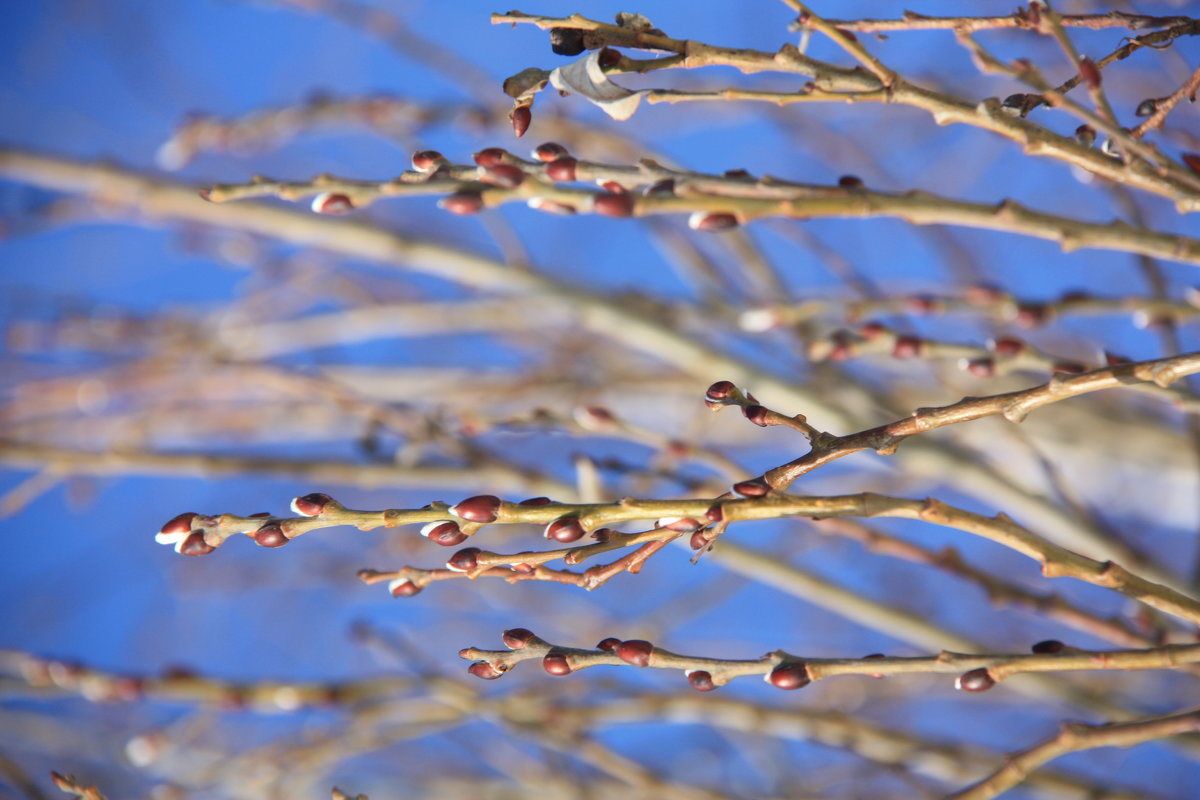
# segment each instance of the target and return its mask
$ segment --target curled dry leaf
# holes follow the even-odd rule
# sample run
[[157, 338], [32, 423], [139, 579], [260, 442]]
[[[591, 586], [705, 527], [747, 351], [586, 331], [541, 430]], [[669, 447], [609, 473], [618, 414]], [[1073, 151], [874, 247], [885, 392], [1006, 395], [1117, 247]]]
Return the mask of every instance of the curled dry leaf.
[[600, 51], [592, 51], [587, 56], [555, 69], [549, 76], [550, 83], [559, 90], [583, 96], [598, 106], [613, 119], [624, 121], [631, 117], [640, 104], [644, 91], [633, 91], [620, 86], [608, 79], [600, 64]]

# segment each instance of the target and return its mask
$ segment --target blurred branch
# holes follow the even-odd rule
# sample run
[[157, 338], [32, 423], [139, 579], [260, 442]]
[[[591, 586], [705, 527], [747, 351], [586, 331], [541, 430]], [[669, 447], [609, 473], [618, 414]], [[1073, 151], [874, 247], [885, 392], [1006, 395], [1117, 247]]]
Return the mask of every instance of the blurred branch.
[[985, 800], [996, 796], [1021, 783], [1040, 766], [1066, 754], [1099, 747], [1128, 747], [1145, 742], [1200, 730], [1200, 711], [1191, 710], [1185, 712], [1147, 718], [1133, 722], [1092, 725], [1071, 722], [1063, 724], [1058, 735], [1043, 743], [1024, 751], [1010, 755], [1006, 763], [991, 775], [980, 782], [948, 796], [946, 800]]

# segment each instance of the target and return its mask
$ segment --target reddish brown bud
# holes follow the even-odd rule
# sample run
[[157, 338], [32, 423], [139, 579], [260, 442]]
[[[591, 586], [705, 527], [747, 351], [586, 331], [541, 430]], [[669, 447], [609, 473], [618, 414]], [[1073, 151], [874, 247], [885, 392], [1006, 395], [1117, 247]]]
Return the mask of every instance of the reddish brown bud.
[[1182, 153], [1180, 157], [1184, 164], [1190, 169], [1195, 172], [1200, 173], [1200, 154], [1187, 152], [1189, 153]]
[[1095, 129], [1088, 125], [1084, 124], [1077, 127], [1073, 136], [1078, 142], [1086, 147], [1091, 147], [1094, 143], [1097, 136]]
[[347, 195], [338, 193], [324, 192], [315, 196], [311, 204], [312, 211], [322, 214], [333, 215], [339, 215], [348, 213], [356, 207]]
[[442, 521], [430, 523], [422, 527], [420, 533], [431, 541], [442, 546], [455, 546], [460, 544], [468, 538], [455, 521]]
[[620, 62], [622, 55], [618, 50], [608, 47], [604, 47], [600, 52], [598, 59], [599, 66], [603, 69], [610, 69], [616, 67]]
[[488, 661], [482, 660], [471, 663], [467, 669], [468, 673], [483, 680], [493, 680], [499, 678], [504, 672]]
[[991, 344], [991, 349], [999, 356], [1006, 358], [1013, 358], [1021, 354], [1027, 345], [1020, 339], [1005, 337], [994, 340]]
[[983, 692], [993, 687], [996, 682], [990, 675], [986, 668], [979, 668], [968, 671], [957, 678], [955, 682], [955, 689], [970, 692]]
[[656, 527], [658, 527], [684, 533], [689, 533], [698, 529], [702, 525], [696, 520], [691, 518], [681, 517], [663, 518], [656, 521]]
[[698, 530], [692, 534], [689, 540], [689, 545], [691, 549], [699, 551], [711, 544], [712, 540], [712, 535], [707, 530]]
[[749, 480], [740, 482], [733, 485], [732, 489], [734, 493], [744, 498], [751, 498], [764, 496], [770, 492], [770, 487], [764, 479], [759, 478]]
[[746, 179], [751, 178], [751, 174], [747, 169], [740, 168], [726, 170], [723, 177], [735, 179]]
[[194, 512], [185, 512], [174, 517], [162, 526], [160, 533], [166, 535], [188, 533], [191, 529], [193, 519], [198, 515]]
[[187, 556], [202, 556], [211, 553], [215, 548], [206, 542], [203, 532], [199, 531], [190, 533], [179, 548], [180, 553]]
[[492, 167], [504, 163], [508, 153], [505, 149], [497, 147], [489, 147], [481, 150], [473, 154], [473, 159], [476, 164], [481, 167]]
[[474, 569], [478, 566], [477, 558], [481, 551], [479, 548], [470, 547], [458, 551], [450, 558], [446, 564], [447, 569], [458, 572], [468, 572]]
[[258, 512], [251, 514], [246, 518], [269, 518], [273, 515], [269, 512]]
[[596, 649], [608, 652], [612, 652], [623, 642], [615, 637], [606, 637], [599, 642], [596, 646]]
[[1045, 322], [1047, 318], [1048, 314], [1046, 307], [1038, 304], [1018, 304], [1014, 320], [1017, 325], [1024, 328], [1033, 328]]
[[445, 160], [443, 156], [440, 152], [433, 150], [425, 150], [415, 152], [412, 157], [411, 161], [413, 169], [422, 172], [432, 172]]
[[462, 519], [483, 524], [494, 522], [497, 518], [501, 502], [497, 497], [490, 495], [481, 495], [468, 498], [450, 508], [450, 513]]
[[593, 211], [600, 215], [617, 218], [622, 218], [631, 216], [633, 212], [634, 202], [632, 197], [627, 194], [604, 193], [593, 196]]
[[837, 182], [839, 187], [849, 189], [855, 189], [863, 187], [864, 183], [860, 177], [852, 175], [844, 175], [839, 177]]
[[569, 155], [567, 149], [558, 143], [552, 142], [546, 142], [536, 146], [532, 152], [532, 155], [536, 160], [544, 162], [552, 162], [564, 156]]
[[294, 498], [290, 506], [292, 511], [296, 514], [309, 517], [318, 516], [325, 512], [327, 505], [333, 500], [329, 495], [322, 493], [311, 493], [304, 496]]
[[610, 180], [598, 179], [596, 182], [599, 187], [605, 191], [614, 194], [626, 194], [627, 190], [625, 186], [615, 181]]
[[896, 338], [892, 351], [892, 356], [896, 358], [910, 358], [920, 356], [924, 343], [919, 337], [908, 335], [903, 335]]
[[715, 232], [735, 228], [740, 223], [735, 215], [727, 213], [697, 211], [690, 215], [688, 221], [689, 228], [700, 231]]
[[546, 497], [534, 497], [522, 501], [517, 505], [526, 506], [544, 506], [549, 504], [553, 501]]
[[459, 191], [442, 198], [438, 202], [439, 207], [451, 213], [462, 215], [467, 215], [476, 213], [483, 209], [484, 205], [481, 194], [477, 192], [465, 191]]
[[389, 583], [389, 592], [394, 597], [410, 597], [419, 593], [422, 587], [419, 586], [412, 581], [407, 579], [399, 579]]
[[552, 649], [543, 657], [543, 667], [545, 671], [551, 675], [558, 676], [564, 676], [571, 673], [572, 669], [566, 654], [561, 651], [556, 649]]
[[615, 647], [614, 653], [624, 661], [632, 665], [640, 667], [648, 666], [654, 647], [650, 642], [643, 640], [629, 640], [621, 643]]
[[1061, 652], [1065, 646], [1061, 641], [1052, 639], [1038, 642], [1032, 645], [1031, 650], [1033, 654], [1051, 654]]
[[584, 41], [584, 31], [578, 28], [556, 27], [550, 29], [549, 34], [552, 50], [556, 55], [573, 56], [582, 53], [585, 48]]
[[507, 189], [513, 189], [520, 185], [525, 179], [526, 175], [518, 166], [510, 164], [497, 164], [484, 168], [481, 180], [486, 183]]
[[993, 377], [995, 373], [995, 363], [993, 359], [989, 358], [981, 358], [977, 359], [970, 359], [965, 362], [965, 368], [968, 373], [976, 377], [983, 378]]
[[259, 528], [254, 535], [254, 540], [258, 545], [271, 548], [281, 547], [290, 541], [283, 531], [278, 523], [268, 523]]
[[1101, 71], [1092, 59], [1086, 56], [1080, 59], [1079, 70], [1080, 76], [1092, 91], [1101, 87], [1102, 79]]
[[1105, 359], [1106, 365], [1111, 366], [1118, 366], [1131, 363], [1131, 358], [1105, 350], [1103, 354]]
[[779, 689], [790, 690], [798, 689], [808, 685], [811, 681], [806, 666], [799, 662], [779, 664], [766, 677], [767, 682]]
[[754, 424], [760, 427], [767, 427], [768, 423], [768, 409], [760, 405], [749, 405], [742, 408], [743, 415]]
[[706, 399], [713, 401], [720, 401], [728, 399], [735, 391], [736, 387], [731, 381], [723, 380], [712, 384], [706, 391]]
[[547, 177], [556, 182], [572, 182], [576, 180], [576, 170], [577, 160], [567, 155], [556, 159], [546, 165], [546, 171]]
[[838, 33], [847, 39], [852, 42], [857, 42], [857, 38], [855, 34], [848, 30], [841, 28], [834, 28]]
[[502, 635], [502, 639], [505, 645], [513, 650], [518, 650], [524, 648], [534, 638], [534, 634], [526, 628], [515, 628], [504, 631]]
[[509, 116], [515, 136], [519, 138], [525, 134], [531, 124], [532, 114], [530, 106], [525, 105], [515, 107], [510, 113]]
[[685, 673], [692, 688], [698, 691], [705, 692], [715, 690], [717, 687], [708, 671], [700, 670], [690, 670]]
[[724, 516], [723, 507], [719, 504], [708, 507], [705, 513], [705, 518], [711, 522], [719, 522], [723, 520]]
[[547, 526], [544, 531], [545, 538], [552, 539], [561, 543], [569, 543], [577, 541], [585, 536], [585, 530], [576, 518], [567, 517], [552, 521]]

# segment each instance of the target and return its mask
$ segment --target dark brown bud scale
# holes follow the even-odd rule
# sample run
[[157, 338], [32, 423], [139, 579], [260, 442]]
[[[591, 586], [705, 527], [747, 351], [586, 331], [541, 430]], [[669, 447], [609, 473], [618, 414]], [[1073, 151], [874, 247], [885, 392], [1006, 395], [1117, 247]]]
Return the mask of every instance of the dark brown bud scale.
[[410, 597], [419, 593], [422, 587], [409, 580], [405, 580], [394, 585], [390, 590], [392, 597]]
[[517, 165], [500, 163], [485, 167], [481, 176], [481, 181], [501, 188], [510, 189], [518, 187], [526, 178], [525, 173]]
[[617, 194], [608, 192], [595, 195], [593, 199], [593, 211], [599, 215], [616, 218], [625, 218], [632, 216], [634, 204], [633, 198], [627, 194]]
[[769, 683], [779, 689], [790, 690], [800, 689], [809, 684], [811, 680], [806, 667], [803, 663], [794, 662], [781, 664], [775, 667], [767, 677]]
[[484, 206], [481, 194], [477, 192], [459, 191], [442, 198], [438, 203], [439, 207], [453, 214], [464, 215], [474, 214], [482, 210]]
[[501, 502], [497, 497], [490, 495], [481, 495], [468, 498], [450, 508], [450, 513], [462, 519], [483, 524], [494, 522], [498, 516], [498, 512]]
[[564, 676], [571, 673], [572, 669], [566, 654], [559, 650], [553, 649], [543, 657], [543, 668], [548, 674], [556, 676]]
[[585, 48], [584, 43], [584, 31], [576, 28], [555, 27], [550, 29], [549, 34], [552, 51], [556, 54], [566, 56], [574, 56], [582, 53]]
[[412, 157], [411, 162], [414, 169], [421, 172], [430, 172], [436, 169], [441, 162], [445, 160], [443, 156], [440, 152], [433, 150], [425, 150], [415, 152]]
[[194, 512], [185, 512], [174, 517], [164, 524], [160, 530], [161, 534], [174, 534], [185, 533], [191, 530], [193, 520], [198, 514]]
[[524, 648], [534, 638], [534, 634], [526, 628], [513, 628], [503, 632], [502, 639], [505, 645], [513, 650], [518, 650]]
[[429, 532], [428, 537], [430, 541], [442, 546], [446, 547], [459, 545], [468, 538], [467, 534], [460, 529], [456, 522], [446, 522], [437, 526]]
[[568, 155], [556, 159], [547, 164], [546, 169], [547, 177], [556, 182], [574, 182], [576, 179], [576, 172], [577, 160]]
[[970, 692], [983, 692], [995, 686], [995, 682], [986, 668], [977, 668], [969, 671], [956, 678], [955, 687], [958, 690]]
[[446, 564], [447, 569], [459, 572], [467, 572], [475, 569], [478, 565], [478, 556], [482, 551], [478, 548], [470, 547], [458, 551], [450, 558]]
[[862, 188], [864, 184], [860, 177], [852, 175], [844, 175], [839, 177], [837, 182], [839, 187], [849, 189], [853, 189]]
[[199, 531], [194, 531], [183, 542], [180, 548], [179, 552], [186, 556], [202, 556], [210, 553], [216, 548], [206, 542], [203, 532]]
[[693, 533], [689, 540], [689, 546], [694, 550], [701, 550], [711, 544], [712, 540], [712, 536], [709, 531], [700, 530]]
[[505, 162], [508, 153], [505, 149], [497, 147], [487, 147], [473, 154], [473, 160], [479, 166], [484, 168], [499, 165]]
[[997, 355], [1006, 358], [1013, 358], [1021, 354], [1024, 350], [1026, 346], [1025, 342], [1019, 339], [1007, 337], [997, 339], [992, 343], [991, 348]]
[[1065, 646], [1060, 640], [1045, 640], [1035, 643], [1031, 648], [1032, 653], [1037, 654], [1049, 654], [1061, 652]]
[[536, 160], [549, 163], [569, 154], [567, 149], [563, 146], [555, 142], [545, 142], [535, 147], [532, 154]]
[[522, 501], [517, 505], [526, 506], [544, 506], [550, 504], [552, 501], [547, 497], [534, 497]]
[[614, 48], [605, 47], [600, 52], [598, 59], [599, 66], [603, 69], [610, 69], [615, 67], [619, 64], [622, 57], [620, 52]]
[[760, 427], [768, 427], [768, 409], [760, 405], [749, 405], [742, 408], [743, 415], [754, 424]]
[[554, 540], [563, 543], [571, 543], [583, 538], [586, 532], [578, 519], [571, 517], [566, 517], [550, 522], [544, 531], [545, 538]]
[[709, 671], [699, 670], [687, 672], [687, 679], [692, 688], [698, 691], [705, 692], [715, 690], [717, 687]]
[[254, 540], [260, 546], [272, 548], [280, 547], [286, 544], [290, 541], [283, 531], [278, 523], [269, 523], [259, 528], [254, 534]]
[[522, 105], [514, 108], [509, 115], [515, 136], [519, 138], [525, 134], [531, 124], [532, 114], [530, 106], [526, 105]]
[[770, 487], [764, 479], [760, 478], [750, 479], [733, 485], [732, 489], [734, 493], [744, 498], [752, 498], [764, 496], [770, 492]]
[[471, 663], [467, 669], [468, 673], [483, 680], [493, 680], [503, 676], [503, 671], [499, 669], [489, 661], [482, 660]]
[[311, 493], [300, 497], [295, 498], [292, 502], [291, 507], [294, 512], [301, 515], [310, 517], [321, 515], [332, 500], [330, 496], [324, 493]]
[[706, 393], [706, 399], [713, 401], [721, 401], [729, 398], [736, 388], [732, 382], [728, 381], [718, 381], [710, 386]]
[[648, 667], [654, 648], [650, 642], [643, 640], [627, 640], [616, 646], [614, 651], [617, 656], [627, 663], [640, 667]]
[[615, 637], [606, 637], [599, 642], [596, 646], [596, 649], [608, 652], [613, 652], [623, 642]]

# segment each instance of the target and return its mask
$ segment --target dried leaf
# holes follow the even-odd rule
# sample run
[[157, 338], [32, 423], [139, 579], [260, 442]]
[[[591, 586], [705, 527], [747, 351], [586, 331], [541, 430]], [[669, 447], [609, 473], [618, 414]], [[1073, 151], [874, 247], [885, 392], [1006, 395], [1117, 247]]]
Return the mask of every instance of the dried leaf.
[[542, 69], [530, 67], [506, 79], [502, 87], [504, 92], [509, 96], [519, 100], [531, 97], [544, 88], [550, 78], [550, 73]]
[[645, 91], [633, 91], [620, 86], [609, 80], [599, 63], [601, 51], [592, 51], [585, 57], [551, 71], [549, 78], [551, 84], [561, 91], [579, 94], [596, 104], [611, 117], [620, 121], [628, 119], [637, 109]]

